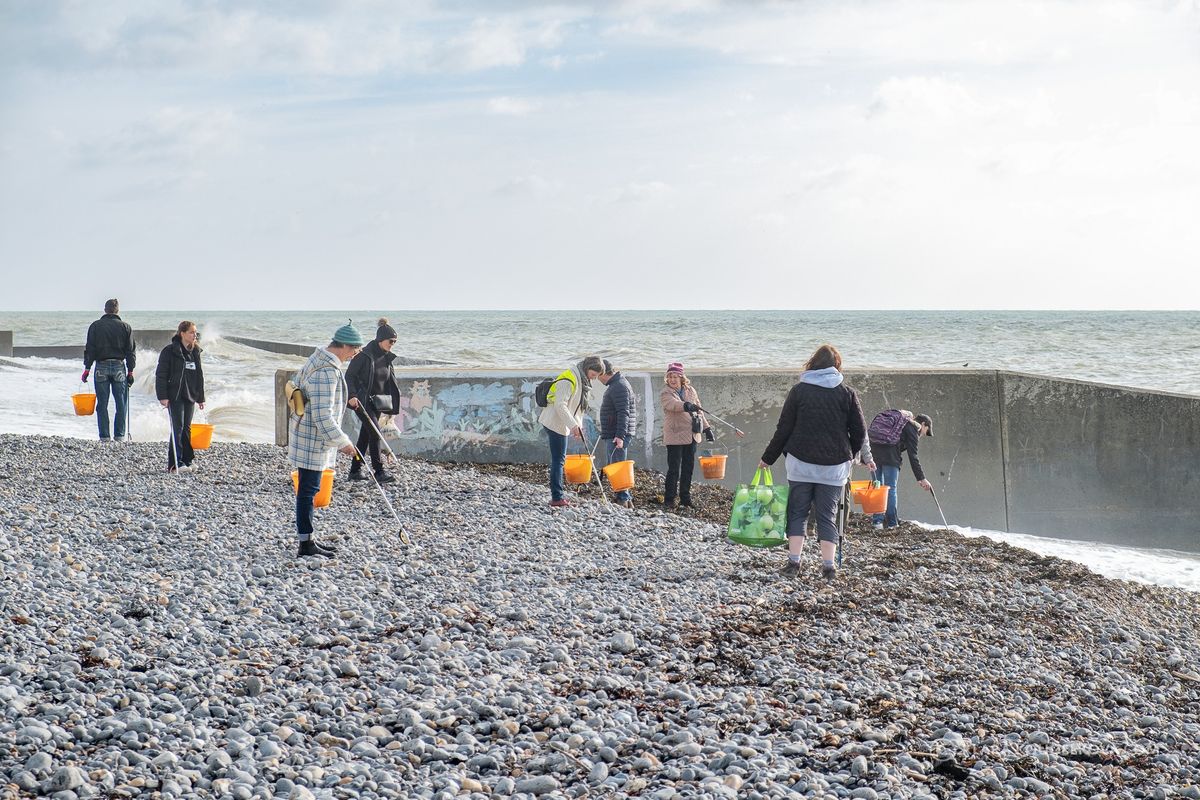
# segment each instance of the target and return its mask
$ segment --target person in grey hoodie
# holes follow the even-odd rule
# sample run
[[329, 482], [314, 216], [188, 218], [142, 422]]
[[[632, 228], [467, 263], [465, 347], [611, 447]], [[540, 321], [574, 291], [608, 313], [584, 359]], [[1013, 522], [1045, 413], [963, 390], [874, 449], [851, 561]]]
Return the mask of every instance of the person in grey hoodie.
[[845, 385], [841, 372], [842, 358], [835, 347], [824, 343], [811, 356], [800, 379], [787, 396], [773, 437], [762, 455], [759, 466], [766, 470], [785, 452], [789, 488], [786, 531], [789, 545], [789, 560], [781, 572], [790, 578], [798, 574], [809, 513], [815, 514], [822, 561], [822, 576], [829, 581], [837, 574], [834, 561], [838, 536], [836, 517], [838, 503], [851, 472], [855, 456], [861, 453], [866, 433], [866, 426], [857, 392]]

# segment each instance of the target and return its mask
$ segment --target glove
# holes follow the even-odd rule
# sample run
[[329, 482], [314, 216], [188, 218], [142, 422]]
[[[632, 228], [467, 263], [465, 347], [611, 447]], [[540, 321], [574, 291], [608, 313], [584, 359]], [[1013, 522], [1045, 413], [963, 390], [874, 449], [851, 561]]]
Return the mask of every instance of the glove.
[[694, 413], [699, 411], [700, 407], [696, 404], [689, 402], [684, 401], [683, 405], [684, 411], [690, 413]]
[[128, 387], [132, 387], [134, 383], [134, 375], [132, 371], [127, 373], [126, 383]]
[[708, 427], [703, 430], [704, 439], [709, 442], [715, 442], [715, 435], [713, 429], [710, 427]]
[[90, 369], [84, 369], [81, 378], [81, 382], [86, 383], [89, 378], [90, 374]]

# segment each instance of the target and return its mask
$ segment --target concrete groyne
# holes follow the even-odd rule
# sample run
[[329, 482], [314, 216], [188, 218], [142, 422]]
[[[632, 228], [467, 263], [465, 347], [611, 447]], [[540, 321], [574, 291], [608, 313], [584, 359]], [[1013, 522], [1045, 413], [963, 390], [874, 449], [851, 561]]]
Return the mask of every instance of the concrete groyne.
[[[1148, 391], [1005, 371], [981, 370], [913, 371], [847, 372], [847, 381], [859, 391], [867, 417], [885, 408], [901, 407], [932, 414], [936, 436], [922, 440], [920, 458], [951, 524], [1137, 546], [1200, 551], [1200, 396]], [[537, 382], [555, 370], [468, 370], [427, 368], [397, 370], [402, 385], [402, 405], [392, 443], [397, 452], [438, 461], [544, 462], [548, 456], [532, 393]], [[746, 481], [775, 428], [780, 407], [798, 372], [696, 370], [689, 373], [705, 406], [748, 434], [739, 444], [725, 426], [713, 424], [720, 437], [713, 450], [729, 455], [725, 485]], [[661, 444], [660, 373], [626, 369], [637, 396], [642, 421], [632, 455], [641, 464], [665, 471], [666, 452]], [[901, 517], [928, 520], [940, 518], [931, 496], [916, 486], [906, 465], [900, 482]], [[276, 372], [276, 443], [286, 445], [287, 431], [281, 388], [291, 371]], [[596, 383], [592, 414], [599, 407], [604, 387]], [[782, 461], [775, 466], [775, 479], [784, 480]], [[595, 437], [594, 418], [584, 426]]]
[[[12, 331], [0, 331], [0, 357], [25, 358], [33, 357], [83, 360], [85, 344], [36, 346], [15, 346]], [[134, 329], [133, 335], [136, 346], [142, 349], [159, 350], [169, 344], [176, 330]]]

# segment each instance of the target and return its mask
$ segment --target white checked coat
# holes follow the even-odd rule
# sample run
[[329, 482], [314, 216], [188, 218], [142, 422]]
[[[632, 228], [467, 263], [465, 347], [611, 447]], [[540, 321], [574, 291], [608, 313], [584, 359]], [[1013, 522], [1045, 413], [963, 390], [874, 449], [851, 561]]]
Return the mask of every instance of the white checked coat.
[[337, 448], [353, 444], [339, 426], [349, 396], [340, 360], [326, 349], [317, 349], [299, 371], [295, 383], [308, 395], [309, 401], [304, 417], [290, 416], [289, 423], [288, 459], [297, 468], [320, 470], [327, 468], [331, 456]]

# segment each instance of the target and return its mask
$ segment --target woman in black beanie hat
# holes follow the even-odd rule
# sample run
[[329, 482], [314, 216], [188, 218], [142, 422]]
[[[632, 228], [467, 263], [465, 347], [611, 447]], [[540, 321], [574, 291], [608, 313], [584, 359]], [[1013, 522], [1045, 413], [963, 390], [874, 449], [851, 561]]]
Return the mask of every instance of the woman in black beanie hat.
[[[376, 430], [380, 413], [396, 413], [399, 409], [400, 393], [393, 369], [393, 362], [396, 357], [391, 351], [397, 340], [397, 334], [386, 318], [380, 318], [374, 340], [366, 345], [351, 361], [346, 373], [347, 386], [350, 394], [349, 404], [360, 416], [367, 415], [371, 420], [360, 419], [361, 425], [356, 447], [360, 454], [368, 449], [376, 478], [381, 483], [392, 483], [396, 479], [384, 470], [380, 450], [380, 440]], [[366, 478], [362, 473], [363, 461], [357, 456], [353, 459], [349, 477], [354, 481]]]

